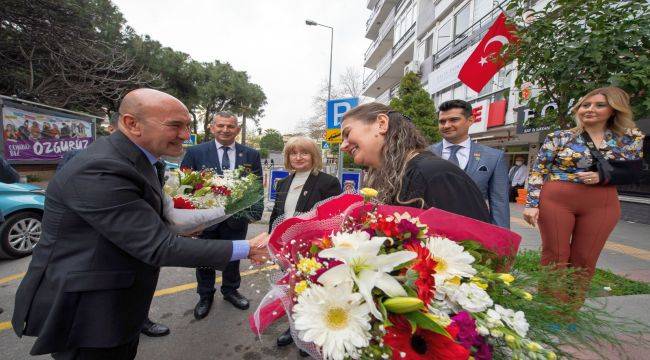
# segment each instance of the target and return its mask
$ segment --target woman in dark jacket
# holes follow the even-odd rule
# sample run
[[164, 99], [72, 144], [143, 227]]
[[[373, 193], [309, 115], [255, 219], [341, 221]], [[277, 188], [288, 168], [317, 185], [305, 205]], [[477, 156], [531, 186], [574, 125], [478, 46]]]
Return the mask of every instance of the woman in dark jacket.
[[[305, 137], [292, 137], [286, 144], [284, 150], [284, 166], [292, 173], [288, 177], [279, 181], [276, 188], [277, 196], [269, 223], [269, 233], [277, 224], [278, 220], [311, 210], [317, 203], [341, 193], [340, 181], [335, 177], [320, 171], [322, 167], [322, 159], [320, 150], [314, 141]], [[289, 329], [277, 338], [277, 346], [287, 346], [293, 342]]]
[[378, 200], [386, 204], [416, 207], [424, 209], [433, 207], [489, 223], [489, 213], [480, 191], [469, 176], [458, 167], [426, 150], [427, 142], [409, 119], [403, 115], [380, 103], [367, 103], [345, 113], [342, 123], [342, 132], [343, 142], [340, 149], [350, 154], [356, 164], [368, 166], [369, 170], [366, 185], [379, 191]]

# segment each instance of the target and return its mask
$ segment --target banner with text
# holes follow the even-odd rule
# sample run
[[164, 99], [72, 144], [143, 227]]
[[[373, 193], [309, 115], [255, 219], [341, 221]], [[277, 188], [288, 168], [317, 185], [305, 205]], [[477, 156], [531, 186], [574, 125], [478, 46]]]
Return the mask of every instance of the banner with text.
[[2, 107], [4, 151], [6, 160], [60, 160], [67, 151], [77, 149], [85, 149], [93, 140], [92, 122], [59, 115], [43, 114], [6, 106]]

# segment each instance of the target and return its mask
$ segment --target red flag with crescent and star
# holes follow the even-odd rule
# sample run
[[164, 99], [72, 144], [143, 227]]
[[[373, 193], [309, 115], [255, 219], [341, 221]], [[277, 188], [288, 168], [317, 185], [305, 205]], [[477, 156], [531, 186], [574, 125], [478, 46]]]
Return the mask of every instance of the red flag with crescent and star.
[[502, 12], [497, 18], [493, 25], [489, 29], [487, 33], [464, 64], [459, 73], [458, 78], [471, 89], [478, 93], [506, 63], [496, 58], [504, 44], [515, 43], [518, 39], [513, 33], [515, 29], [513, 25], [506, 24], [506, 15]]

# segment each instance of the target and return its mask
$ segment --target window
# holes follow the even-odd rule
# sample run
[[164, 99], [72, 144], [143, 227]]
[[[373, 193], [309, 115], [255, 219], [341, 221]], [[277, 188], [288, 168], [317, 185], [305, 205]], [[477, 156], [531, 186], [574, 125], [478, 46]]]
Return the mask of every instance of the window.
[[410, 6], [407, 10], [404, 11], [400, 17], [396, 20], [395, 27], [394, 45], [398, 43], [402, 38], [402, 37], [406, 35], [408, 31], [415, 22], [414, 6]]
[[476, 22], [480, 20], [492, 9], [493, 5], [493, 0], [474, 0], [474, 22]]
[[437, 51], [439, 51], [444, 47], [451, 42], [451, 38], [452, 38], [451, 34], [452, 26], [451, 19], [448, 19], [438, 30], [437, 47]]
[[453, 99], [457, 99], [464, 100], [466, 99], [466, 86], [461, 83], [460, 83], [453, 88]]
[[457, 36], [461, 34], [466, 30], [467, 30], [470, 24], [470, 9], [469, 3], [454, 15], [454, 36]]

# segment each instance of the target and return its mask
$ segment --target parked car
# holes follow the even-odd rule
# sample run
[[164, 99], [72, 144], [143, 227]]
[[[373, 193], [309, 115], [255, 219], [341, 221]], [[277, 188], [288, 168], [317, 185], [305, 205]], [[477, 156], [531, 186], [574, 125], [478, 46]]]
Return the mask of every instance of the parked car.
[[12, 258], [18, 258], [30, 255], [34, 246], [37, 244], [40, 239], [42, 228], [41, 221], [43, 213], [45, 197], [45, 190], [37, 186], [29, 184], [15, 183], [12, 184], [0, 183], [0, 209], [3, 219], [0, 229], [0, 255]]

